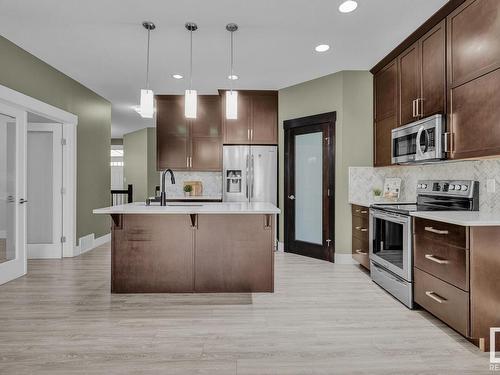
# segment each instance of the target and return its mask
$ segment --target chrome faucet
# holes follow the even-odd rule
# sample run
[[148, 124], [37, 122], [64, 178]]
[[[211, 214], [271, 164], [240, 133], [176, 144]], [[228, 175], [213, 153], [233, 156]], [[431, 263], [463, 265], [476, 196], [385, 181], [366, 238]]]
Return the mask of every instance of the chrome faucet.
[[166, 183], [165, 179], [167, 173], [170, 173], [171, 179], [171, 183], [175, 185], [175, 178], [172, 170], [171, 169], [167, 169], [162, 172], [162, 181], [160, 197], [160, 205], [162, 206], [166, 206]]

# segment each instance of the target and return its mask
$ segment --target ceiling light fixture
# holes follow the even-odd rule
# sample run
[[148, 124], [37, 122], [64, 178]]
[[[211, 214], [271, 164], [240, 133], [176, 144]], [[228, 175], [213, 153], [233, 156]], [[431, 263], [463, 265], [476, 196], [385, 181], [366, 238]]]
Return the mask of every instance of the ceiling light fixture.
[[152, 118], [154, 113], [154, 95], [153, 91], [149, 89], [149, 73], [150, 51], [150, 35], [151, 31], [155, 29], [154, 23], [149, 21], [143, 21], [142, 26], [148, 31], [147, 52], [147, 57], [146, 80], [146, 89], [141, 89], [140, 96], [140, 110], [137, 112], [144, 118]]
[[198, 26], [194, 23], [189, 22], [185, 24], [185, 28], [190, 32], [190, 56], [189, 79], [189, 89], [185, 91], [185, 117], [195, 119], [197, 116], [197, 91], [192, 89], [193, 52], [193, 32], [197, 30]]
[[355, 10], [357, 7], [358, 6], [357, 1], [351, 0], [347, 0], [340, 4], [339, 8], [338, 8], [341, 13], [349, 13]]
[[315, 51], [318, 52], [325, 52], [329, 50], [330, 48], [330, 46], [326, 44], [320, 44], [315, 47]]
[[238, 30], [238, 25], [234, 23], [230, 23], [226, 25], [226, 29], [230, 34], [230, 73], [228, 78], [231, 82], [229, 91], [226, 91], [226, 119], [238, 119], [238, 92], [233, 90], [233, 86], [232, 81], [238, 79], [238, 76], [234, 74], [234, 32]]
[[179, 74], [174, 74], [171, 76], [175, 79], [179, 80], [183, 78], [183, 76]]

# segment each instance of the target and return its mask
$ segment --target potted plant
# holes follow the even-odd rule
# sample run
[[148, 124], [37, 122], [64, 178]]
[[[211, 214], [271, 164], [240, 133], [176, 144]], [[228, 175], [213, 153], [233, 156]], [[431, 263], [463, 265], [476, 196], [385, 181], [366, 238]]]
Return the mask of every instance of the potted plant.
[[373, 192], [374, 200], [376, 201], [380, 201], [382, 197], [382, 189], [378, 188], [373, 188]]
[[185, 196], [190, 196], [192, 192], [193, 189], [191, 185], [187, 184], [189, 185], [185, 185], [183, 189], [184, 191]]

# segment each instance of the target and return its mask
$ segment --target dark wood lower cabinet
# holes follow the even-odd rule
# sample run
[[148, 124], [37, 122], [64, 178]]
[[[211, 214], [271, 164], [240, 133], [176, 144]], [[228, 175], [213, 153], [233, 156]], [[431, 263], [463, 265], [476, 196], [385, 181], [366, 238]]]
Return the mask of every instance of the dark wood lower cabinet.
[[149, 215], [139, 214], [113, 215], [111, 286], [112, 293], [177, 293], [200, 292], [274, 292], [274, 236], [275, 220], [274, 215], [256, 214], [200, 214], [196, 215], [182, 214]]
[[[414, 242], [414, 296], [415, 302], [478, 345], [483, 350], [489, 350], [490, 338], [490, 328], [500, 327], [500, 253], [498, 244], [500, 243], [500, 227], [467, 227], [416, 218], [414, 224], [415, 231]], [[496, 345], [500, 348], [500, 334], [496, 334]]]
[[370, 270], [369, 249], [369, 208], [367, 207], [356, 205], [352, 205], [352, 258], [365, 268]]

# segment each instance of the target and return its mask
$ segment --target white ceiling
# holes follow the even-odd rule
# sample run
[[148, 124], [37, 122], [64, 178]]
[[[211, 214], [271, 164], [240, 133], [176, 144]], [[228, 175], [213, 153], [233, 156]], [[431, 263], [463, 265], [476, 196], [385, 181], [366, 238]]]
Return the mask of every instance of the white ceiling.
[[[152, 20], [158, 27], [152, 34], [151, 49], [151, 88], [157, 93], [182, 93], [187, 83], [186, 79], [178, 81], [170, 77], [174, 72], [187, 76], [189, 36], [183, 25], [187, 21], [197, 22], [200, 28], [194, 35], [194, 63], [193, 88], [202, 93], [215, 93], [218, 88], [228, 87], [229, 36], [224, 26], [230, 22], [238, 22], [240, 29], [235, 36], [235, 71], [241, 78], [235, 83], [238, 89], [278, 89], [342, 70], [369, 69], [444, 4], [447, 0], [358, 0], [358, 10], [349, 14], [340, 14], [337, 9], [342, 0], [136, 0], [0, 0], [0, 34], [96, 92], [112, 102], [112, 136], [117, 137], [134, 130], [153, 125], [152, 120], [141, 119], [131, 108], [139, 102], [139, 91], [145, 81], [146, 32], [141, 25], [142, 20]], [[331, 44], [332, 48], [324, 54], [314, 53], [314, 46], [321, 43]]]

